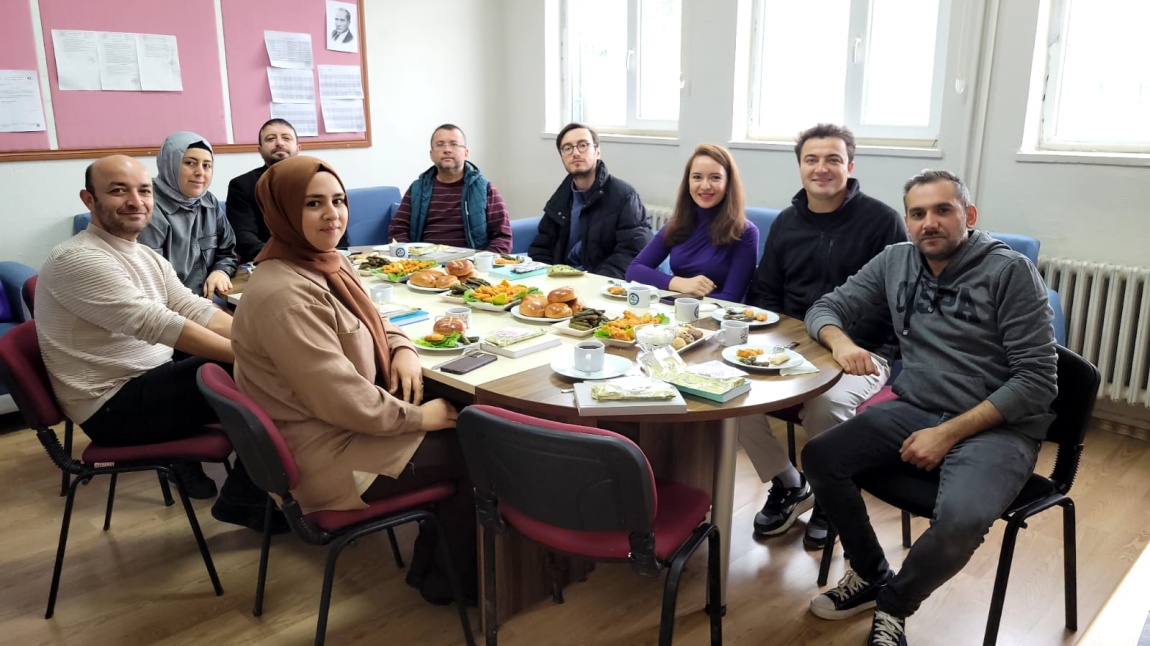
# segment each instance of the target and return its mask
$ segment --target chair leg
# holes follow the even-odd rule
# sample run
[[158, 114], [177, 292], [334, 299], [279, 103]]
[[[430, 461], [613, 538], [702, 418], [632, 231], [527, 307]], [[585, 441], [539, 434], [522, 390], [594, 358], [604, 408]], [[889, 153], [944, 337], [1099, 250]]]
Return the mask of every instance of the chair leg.
[[112, 513], [113, 506], [118, 473], [112, 473], [110, 480], [107, 498], [105, 518], [103, 528], [104, 531], [108, 531], [110, 527], [110, 520]]
[[76, 488], [84, 478], [78, 476], [70, 483], [67, 494], [58, 547], [45, 617], [45, 619], [50, 619], [53, 615], [62, 572], [62, 567], [73, 508], [75, 493]]
[[170, 506], [174, 505], [174, 501], [171, 495], [168, 480], [166, 477], [164, 472], [157, 471], [160, 486], [165, 506]]
[[983, 642], [984, 646], [994, 646], [997, 640], [1009, 577], [1018, 531], [1021, 527], [1025, 519], [1014, 516], [1009, 519], [1003, 536], [996, 576], [993, 588], [988, 619]]
[[494, 529], [483, 527], [483, 555], [484, 615], [485, 641], [486, 646], [497, 646], [498, 642], [497, 636], [498, 630], [496, 582], [496, 569], [495, 562], [496, 558]]
[[428, 521], [432, 523], [438, 535], [438, 547], [441, 558], [446, 568], [452, 591], [467, 645], [475, 646], [475, 641], [463, 597], [461, 585], [449, 550], [447, 546], [448, 540], [437, 517], [433, 515], [428, 517]]
[[[73, 422], [69, 419], [65, 421], [64, 442], [64, 450], [68, 457], [72, 456], [73, 434]], [[66, 497], [70, 482], [69, 475], [67, 471], [62, 471], [61, 476], [61, 486], [60, 497]]]
[[337, 558], [347, 541], [339, 539], [329, 550], [321, 593], [320, 607], [317, 618], [316, 634], [314, 642], [315, 646], [323, 646], [325, 639], [330, 600]]
[[[216, 595], [221, 596], [224, 592], [205, 540], [195, 514], [194, 510], [179, 478], [176, 476], [177, 489], [187, 517], [200, 552], [203, 559]], [[165, 476], [162, 472], [161, 479]]]
[[400, 569], [404, 568], [404, 563], [393, 528], [387, 528], [387, 534], [394, 559], [397, 565]]
[[902, 538], [903, 546], [908, 549], [912, 547], [911, 532], [911, 514], [904, 510], [901, 514]]
[[788, 456], [791, 464], [797, 468], [796, 442], [795, 437], [795, 424], [789, 420], [787, 423], [787, 434]]
[[708, 537], [707, 604], [710, 616], [711, 646], [722, 646], [722, 621], [723, 611], [721, 599], [720, 532], [716, 526]]
[[817, 582], [820, 587], [826, 585], [828, 579], [830, 566], [833, 555], [837, 534], [832, 523], [828, 523], [828, 530], [826, 538], [826, 542], [821, 559]]
[[1075, 509], [1073, 501], [1067, 498], [1063, 505], [1064, 555], [1065, 603], [1066, 627], [1074, 632], [1078, 629], [1077, 614], [1076, 549], [1076, 530]]
[[258, 617], [262, 615], [262, 610], [271, 539], [271, 533], [270, 529], [274, 508], [274, 502], [269, 495], [266, 501], [265, 508], [262, 539], [255, 600], [253, 608], [253, 616]]
[[556, 554], [551, 551], [547, 551], [547, 564], [553, 603], [560, 604], [564, 603], [561, 581], [561, 573], [560, 560]]

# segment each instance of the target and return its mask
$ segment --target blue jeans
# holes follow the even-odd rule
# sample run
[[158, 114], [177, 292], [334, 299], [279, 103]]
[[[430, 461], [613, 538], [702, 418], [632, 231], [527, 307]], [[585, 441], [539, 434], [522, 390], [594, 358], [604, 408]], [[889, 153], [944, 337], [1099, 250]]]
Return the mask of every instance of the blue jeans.
[[[900, 571], [878, 595], [878, 609], [898, 617], [909, 617], [932, 592], [955, 575], [964, 567], [991, 527], [1015, 498], [1034, 469], [1040, 442], [1007, 428], [997, 426], [954, 445], [939, 467], [940, 485], [930, 526], [912, 546]], [[801, 454], [804, 471], [817, 499], [839, 535], [854, 571], [867, 582], [884, 579], [891, 570], [870, 522], [862, 495], [852, 476], [870, 469], [903, 465], [899, 452], [903, 441], [915, 431], [942, 423], [948, 416], [925, 411], [900, 400], [877, 405], [809, 441]]]

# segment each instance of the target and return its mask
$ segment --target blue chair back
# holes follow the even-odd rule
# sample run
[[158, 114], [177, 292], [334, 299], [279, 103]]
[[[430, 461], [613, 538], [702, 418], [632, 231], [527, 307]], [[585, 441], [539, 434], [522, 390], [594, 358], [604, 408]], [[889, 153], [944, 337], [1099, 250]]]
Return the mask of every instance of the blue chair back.
[[348, 244], [352, 246], [379, 245], [389, 242], [388, 231], [391, 222], [402, 198], [402, 194], [399, 188], [391, 186], [372, 187], [348, 189], [349, 218], [347, 232]]
[[532, 242], [538, 233], [538, 229], [542, 216], [533, 217], [513, 219], [510, 221], [513, 241], [512, 254], [526, 254]]
[[746, 207], [745, 212], [747, 219], [754, 224], [758, 230], [759, 236], [759, 245], [756, 262], [761, 260], [772, 224], [781, 210], [761, 207]]
[[[1037, 267], [1038, 260], [1041, 243], [1035, 238], [1019, 234], [992, 232], [987, 231], [988, 235], [1006, 244], [1013, 250], [1023, 254]], [[1053, 312], [1053, 325], [1056, 342], [1060, 345], [1065, 346], [1066, 342], [1065, 321], [1060, 296], [1055, 290], [1048, 288], [1048, 299]]]

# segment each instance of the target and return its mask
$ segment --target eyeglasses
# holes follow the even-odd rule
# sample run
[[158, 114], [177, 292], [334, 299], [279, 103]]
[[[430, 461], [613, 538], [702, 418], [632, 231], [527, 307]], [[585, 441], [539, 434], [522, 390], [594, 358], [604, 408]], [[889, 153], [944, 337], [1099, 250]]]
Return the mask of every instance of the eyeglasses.
[[576, 149], [579, 153], [584, 153], [593, 147], [597, 147], [597, 145], [589, 141], [581, 141], [576, 144], [565, 144], [560, 149], [561, 154], [565, 156], [571, 156]]
[[433, 146], [435, 149], [442, 150], [448, 147], [455, 149], [466, 149], [466, 144], [459, 142], [454, 141], [450, 142], [441, 141], [433, 142]]

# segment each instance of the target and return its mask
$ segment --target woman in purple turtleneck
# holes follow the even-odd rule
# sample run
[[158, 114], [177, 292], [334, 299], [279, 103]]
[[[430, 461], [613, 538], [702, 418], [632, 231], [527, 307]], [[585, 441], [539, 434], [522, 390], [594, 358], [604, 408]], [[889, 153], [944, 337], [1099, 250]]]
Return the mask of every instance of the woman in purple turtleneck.
[[[703, 144], [697, 147], [686, 166], [679, 189], [673, 217], [629, 265], [625, 278], [665, 290], [703, 297], [742, 302], [756, 266], [759, 234], [755, 225], [747, 221], [744, 212], [744, 196], [737, 167], [729, 151], [719, 145]], [[673, 275], [669, 276], [656, 269], [669, 256]]]

